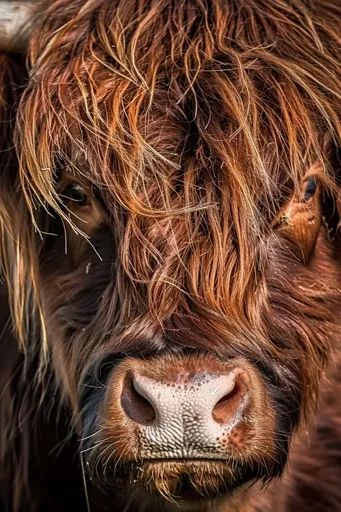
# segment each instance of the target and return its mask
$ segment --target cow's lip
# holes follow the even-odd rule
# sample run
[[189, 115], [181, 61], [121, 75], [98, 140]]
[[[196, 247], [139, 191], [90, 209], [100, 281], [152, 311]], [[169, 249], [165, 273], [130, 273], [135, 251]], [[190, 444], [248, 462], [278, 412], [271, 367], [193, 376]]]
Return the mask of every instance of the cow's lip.
[[[249, 485], [255, 480], [256, 476], [253, 470], [245, 472], [241, 479], [237, 479], [233, 481], [228, 482], [222, 479], [221, 484], [213, 491], [206, 493], [201, 493], [190, 481], [188, 470], [192, 464], [200, 464], [215, 463], [227, 465], [236, 463], [231, 459], [229, 462], [225, 459], [198, 459], [180, 458], [166, 459], [163, 458], [159, 459], [144, 459], [138, 462], [132, 463], [130, 467], [136, 471], [141, 473], [149, 466], [161, 466], [165, 463], [183, 464], [183, 473], [178, 476], [178, 486], [174, 494], [170, 497], [170, 501], [179, 501], [189, 503], [193, 503], [205, 500], [210, 501], [223, 498], [245, 485]], [[162, 496], [158, 491], [154, 492], [148, 491], [140, 480], [134, 477], [130, 479], [116, 473], [115, 478], [116, 482], [120, 482], [121, 486], [133, 486], [147, 493], [149, 497], [162, 498]], [[167, 497], [165, 501], [169, 501]]]
[[[207, 496], [201, 493], [192, 485], [187, 477], [186, 469], [183, 474], [179, 479], [179, 487], [176, 492], [175, 500], [179, 499], [185, 502], [194, 504], [204, 500], [211, 501], [213, 499], [217, 499], [233, 491], [232, 487], [227, 488], [222, 492], [218, 492], [214, 495]], [[180, 457], [176, 458], [147, 458], [142, 460], [140, 464], [137, 464], [137, 468], [143, 471], [143, 465], [155, 465], [167, 463], [183, 464], [185, 467], [192, 463], [200, 464], [211, 463], [221, 463], [228, 464], [227, 459], [214, 458], [206, 458], [202, 457], [198, 458], [189, 458]], [[232, 462], [232, 460], [228, 462]]]
[[119, 485], [122, 491], [123, 487], [128, 491], [129, 487], [134, 487], [141, 495], [141, 497], [146, 497], [150, 500], [156, 499], [159, 503], [160, 499], [169, 505], [182, 503], [188, 505], [197, 505], [201, 504], [205, 501], [210, 502], [218, 501], [230, 495], [233, 490], [232, 488], [227, 489], [223, 492], [217, 492], [216, 494], [208, 496], [201, 493], [187, 482], [182, 482], [181, 487], [177, 492], [176, 495], [172, 495], [171, 499], [169, 499], [157, 492], [153, 493], [148, 492], [145, 487], [135, 482], [127, 482], [124, 478], [116, 477], [116, 481]]
[[187, 483], [182, 488], [175, 496], [173, 495], [171, 500], [158, 493], [150, 493], [142, 486], [135, 482], [128, 483], [124, 478], [117, 478], [116, 480], [119, 484], [121, 491], [124, 489], [128, 492], [129, 488], [134, 487], [136, 492], [135, 496], [139, 496], [138, 500], [142, 501], [147, 500], [151, 505], [163, 503], [164, 511], [172, 510], [178, 510], [178, 508], [181, 504], [181, 510], [189, 512], [194, 512], [198, 510], [202, 510], [206, 503], [209, 503], [211, 507], [231, 498], [232, 494], [254, 484], [255, 479], [253, 478], [233, 488], [231, 487], [227, 488], [222, 492], [217, 492], [216, 494], [204, 495], [199, 492]]
[[145, 464], [171, 463], [185, 463], [187, 464], [193, 462], [213, 463], [216, 462], [227, 464], [233, 463], [232, 464], [236, 463], [236, 460], [232, 458], [206, 457], [180, 457], [168, 458], [164, 457], [154, 458], [143, 458], [139, 463], [135, 463], [137, 467], [142, 466]]

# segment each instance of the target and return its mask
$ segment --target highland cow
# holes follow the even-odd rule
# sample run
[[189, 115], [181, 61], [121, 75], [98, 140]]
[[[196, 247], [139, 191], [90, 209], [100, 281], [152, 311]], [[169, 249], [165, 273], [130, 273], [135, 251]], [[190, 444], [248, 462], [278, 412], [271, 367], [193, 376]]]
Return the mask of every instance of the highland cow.
[[36, 3], [0, 2], [0, 42], [0, 232], [1, 245], [0, 322], [1, 399], [0, 404], [0, 507], [8, 512], [146, 512], [186, 510], [208, 512], [341, 512], [341, 266], [340, 221], [341, 3], [335, 0], [51, 0]]

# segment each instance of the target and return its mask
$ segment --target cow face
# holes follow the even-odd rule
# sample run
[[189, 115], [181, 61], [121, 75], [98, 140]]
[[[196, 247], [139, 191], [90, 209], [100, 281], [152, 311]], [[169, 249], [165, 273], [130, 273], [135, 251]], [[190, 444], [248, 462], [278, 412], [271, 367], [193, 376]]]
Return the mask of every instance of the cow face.
[[[90, 237], [87, 241], [66, 224], [66, 237], [56, 236], [46, 245], [42, 268], [47, 286], [45, 295], [55, 331], [63, 342], [54, 341], [55, 358], [77, 367], [80, 347], [88, 353], [86, 366], [79, 370], [79, 385], [75, 394], [81, 409], [82, 450], [91, 478], [108, 492], [116, 493], [123, 480], [139, 497], [141, 487], [148, 495], [174, 497], [195, 501], [200, 495], [210, 499], [226, 494], [251, 481], [268, 479], [281, 474], [285, 464], [290, 436], [313, 402], [311, 393], [316, 385], [337, 328], [333, 319], [338, 306], [337, 286], [340, 281], [331, 216], [329, 227], [326, 221], [327, 207], [332, 199], [327, 190], [321, 165], [315, 164], [310, 168], [296, 192], [286, 199], [273, 218], [267, 237], [267, 251], [263, 271], [255, 275], [256, 330], [252, 332], [247, 318], [243, 324], [248, 336], [236, 329], [229, 317], [225, 325], [203, 310], [188, 307], [185, 314], [174, 313], [165, 319], [162, 328], [146, 307], [147, 297], [139, 303], [140, 315], [130, 325], [127, 318], [121, 318], [125, 330], [113, 335], [124, 309], [120, 307], [119, 282], [131, 283], [121, 265], [127, 248], [117, 236], [106, 202], [98, 189], [77, 178], [62, 174], [57, 186], [68, 214], [76, 216], [75, 225]], [[61, 377], [71, 391], [73, 374], [71, 366]], [[48, 290], [60, 288], [63, 292], [52, 297]], [[64, 255], [60, 247], [66, 240], [69, 248]], [[99, 348], [93, 348], [93, 339], [98, 340]], [[103, 325], [107, 340], [98, 328]], [[56, 232], [61, 221], [56, 219]], [[151, 224], [160, 223], [152, 217]]]
[[[17, 125], [17, 147], [20, 163], [18, 200], [26, 220], [8, 228], [16, 245], [18, 268], [30, 285], [32, 300], [27, 304], [42, 332], [40, 339], [61, 392], [70, 405], [87, 476], [108, 495], [131, 495], [136, 508], [140, 500], [181, 499], [188, 502], [229, 496], [251, 482], [266, 482], [283, 472], [292, 434], [315, 403], [321, 372], [340, 331], [337, 319], [341, 280], [337, 241], [338, 209], [337, 108], [334, 78], [326, 72], [334, 58], [316, 12], [309, 13], [319, 41], [311, 58], [305, 53], [305, 37], [310, 28], [298, 20], [290, 30], [279, 28], [270, 6], [260, 17], [213, 1], [211, 13], [189, 0], [182, 14], [164, 2], [152, 2], [152, 8], [119, 2], [104, 1], [83, 6], [76, 0], [65, 10], [63, 0], [53, 2], [39, 19], [31, 37], [31, 77], [20, 103]], [[22, 278], [14, 284], [18, 304], [27, 291]], [[322, 90], [317, 91], [309, 76], [311, 67]], [[268, 47], [259, 35], [263, 29]]]

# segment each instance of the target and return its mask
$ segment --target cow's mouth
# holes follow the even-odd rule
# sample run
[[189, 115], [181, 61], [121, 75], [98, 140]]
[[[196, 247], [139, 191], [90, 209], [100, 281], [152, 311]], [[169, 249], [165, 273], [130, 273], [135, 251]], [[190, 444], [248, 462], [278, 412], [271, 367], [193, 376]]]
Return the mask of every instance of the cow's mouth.
[[162, 498], [171, 502], [189, 502], [194, 503], [198, 501], [219, 499], [224, 496], [229, 495], [236, 489], [260, 476], [261, 468], [253, 464], [240, 464], [235, 461], [198, 459], [194, 460], [184, 459], [176, 459], [172, 460], [147, 460], [127, 466], [115, 471], [114, 480], [125, 487], [129, 485], [147, 494], [152, 498]]

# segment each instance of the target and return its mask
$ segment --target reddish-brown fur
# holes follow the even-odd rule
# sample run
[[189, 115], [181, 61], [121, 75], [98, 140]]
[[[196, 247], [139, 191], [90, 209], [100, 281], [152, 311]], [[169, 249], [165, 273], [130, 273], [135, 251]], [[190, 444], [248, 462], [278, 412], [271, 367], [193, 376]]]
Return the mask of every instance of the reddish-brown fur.
[[[0, 194], [1, 290], [0, 357], [1, 361], [0, 442], [0, 498], [10, 511], [51, 512], [86, 510], [85, 495], [88, 491], [91, 512], [178, 510], [170, 500], [179, 490], [185, 474], [192, 487], [208, 496], [181, 504], [183, 509], [222, 512], [320, 512], [340, 510], [341, 444], [341, 366], [340, 345], [341, 271], [339, 229], [341, 168], [337, 149], [340, 145], [341, 78], [340, 57], [341, 7], [337, 0], [206, 0], [54, 0], [39, 3], [25, 63], [19, 58], [0, 55]], [[136, 360], [163, 373], [183, 365], [235, 364], [239, 360], [252, 368], [258, 404], [253, 413], [263, 423], [268, 443], [243, 426], [232, 438], [237, 459], [230, 466], [220, 461], [143, 461], [130, 449], [136, 441], [132, 432], [124, 438], [117, 384], [124, 365]], [[74, 182], [87, 193], [84, 205], [73, 204], [64, 191]], [[225, 484], [229, 492], [217, 498]], [[312, 196], [306, 195], [307, 186], [313, 186]]]

